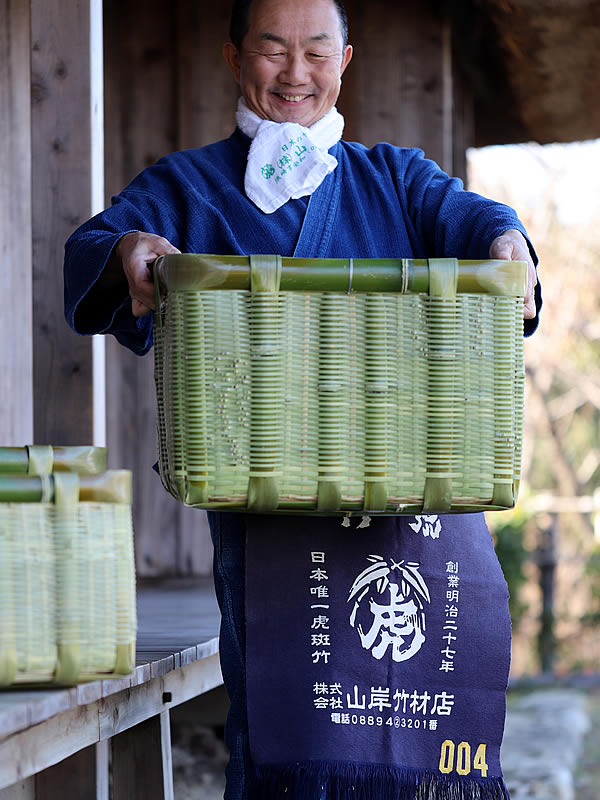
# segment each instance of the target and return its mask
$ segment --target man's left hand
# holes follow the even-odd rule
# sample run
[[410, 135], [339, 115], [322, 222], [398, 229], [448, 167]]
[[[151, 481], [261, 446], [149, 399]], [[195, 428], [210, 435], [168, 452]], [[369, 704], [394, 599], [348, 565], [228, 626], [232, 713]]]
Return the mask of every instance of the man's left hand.
[[527, 292], [524, 299], [524, 318], [531, 319], [536, 318], [536, 308], [534, 294], [534, 290], [537, 283], [537, 274], [531, 257], [526, 239], [520, 231], [513, 229], [509, 229], [492, 241], [489, 251], [489, 258], [496, 259], [526, 261], [528, 265], [528, 279]]

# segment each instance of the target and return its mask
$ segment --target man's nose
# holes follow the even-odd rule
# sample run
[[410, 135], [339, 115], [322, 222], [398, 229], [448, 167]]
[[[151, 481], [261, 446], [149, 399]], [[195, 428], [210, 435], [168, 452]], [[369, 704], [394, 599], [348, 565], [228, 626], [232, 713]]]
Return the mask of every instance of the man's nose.
[[296, 86], [302, 85], [308, 83], [308, 64], [302, 55], [288, 54], [285, 64], [280, 74], [280, 80], [285, 83]]

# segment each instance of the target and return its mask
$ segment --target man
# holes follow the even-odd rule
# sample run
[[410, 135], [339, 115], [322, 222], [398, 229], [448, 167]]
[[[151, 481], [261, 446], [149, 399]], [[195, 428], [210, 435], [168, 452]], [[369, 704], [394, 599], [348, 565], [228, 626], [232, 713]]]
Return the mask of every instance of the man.
[[[139, 355], [151, 348], [154, 293], [148, 265], [159, 255], [179, 252], [272, 253], [310, 257], [440, 257], [517, 259], [529, 263], [529, 285], [525, 305], [526, 333], [536, 328], [535, 270], [523, 227], [511, 209], [467, 192], [419, 152], [383, 144], [371, 149], [340, 140], [344, 122], [335, 109], [342, 76], [353, 55], [341, 0], [238, 0], [233, 9], [230, 40], [222, 51], [242, 92], [235, 131], [229, 139], [201, 149], [172, 154], [143, 172], [105, 211], [74, 232], [65, 249], [65, 299], [67, 320], [78, 333], [111, 333]], [[345, 593], [364, 564], [351, 560], [337, 521], [328, 518], [262, 517], [210, 513], [215, 552], [215, 582], [223, 617], [220, 647], [224, 678], [231, 700], [226, 739], [231, 753], [226, 798], [337, 797], [425, 797], [426, 790], [457, 798], [477, 796], [483, 783], [490, 798], [505, 797], [497, 753], [500, 743], [484, 731], [482, 696], [470, 688], [457, 708], [462, 686], [451, 684], [459, 610], [452, 602], [420, 610], [419, 630], [440, 630], [409, 655], [416, 672], [393, 673], [383, 652], [375, 659], [389, 673], [370, 682], [370, 707], [381, 714], [349, 714], [351, 708], [368, 708], [360, 681], [376, 669], [371, 651], [357, 645], [368, 663], [357, 672], [327, 672], [329, 651], [316, 645], [310, 661], [324, 676], [307, 712], [296, 686], [314, 677], [292, 646], [301, 609], [256, 575], [256, 565], [268, 561], [275, 574], [293, 559], [290, 549], [304, 542], [318, 560], [331, 553]], [[388, 572], [405, 563], [402, 574], [422, 583], [423, 597], [457, 584], [459, 563], [475, 572], [484, 588], [473, 601], [483, 616], [487, 607], [496, 627], [484, 635], [463, 610], [464, 652], [494, 654], [497, 671], [492, 716], [502, 716], [508, 659], [508, 623], [505, 588], [481, 514], [437, 519], [437, 542], [407, 525], [408, 517], [374, 519], [364, 559], [378, 547], [387, 553], [376, 556]], [[330, 642], [330, 615], [313, 616], [310, 641]], [[457, 574], [426, 573], [420, 565], [446, 558]], [[473, 654], [461, 680], [473, 683], [484, 666]], [[454, 740], [439, 735], [454, 706]], [[415, 732], [417, 719], [424, 745], [403, 738], [403, 726]], [[420, 658], [428, 658], [429, 682], [421, 682]], [[445, 652], [448, 658], [431, 666], [432, 648]], [[357, 657], [355, 643], [347, 638], [348, 664]], [[272, 646], [279, 628], [290, 647]], [[325, 570], [317, 569], [315, 581], [329, 579]], [[317, 547], [304, 540], [308, 527]], [[460, 541], [460, 551], [442, 549]], [[246, 563], [248, 600], [243, 596]], [[289, 540], [277, 535], [283, 524]], [[331, 717], [318, 716], [327, 707]], [[317, 598], [319, 583], [310, 590]]]

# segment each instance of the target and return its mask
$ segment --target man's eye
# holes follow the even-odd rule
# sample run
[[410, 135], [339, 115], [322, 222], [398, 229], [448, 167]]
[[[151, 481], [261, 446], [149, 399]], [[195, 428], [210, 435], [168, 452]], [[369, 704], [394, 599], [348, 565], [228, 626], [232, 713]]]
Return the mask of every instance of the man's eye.
[[326, 58], [326, 55], [317, 53], [308, 53], [308, 57], [318, 60]]

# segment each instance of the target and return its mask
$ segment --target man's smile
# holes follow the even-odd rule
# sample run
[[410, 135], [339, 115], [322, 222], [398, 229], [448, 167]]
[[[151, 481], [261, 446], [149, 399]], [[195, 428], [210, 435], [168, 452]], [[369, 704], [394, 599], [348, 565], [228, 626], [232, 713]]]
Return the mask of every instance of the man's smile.
[[287, 102], [292, 103], [299, 103], [311, 97], [311, 94], [297, 95], [287, 94], [279, 92], [275, 92], [276, 96], [282, 99]]

